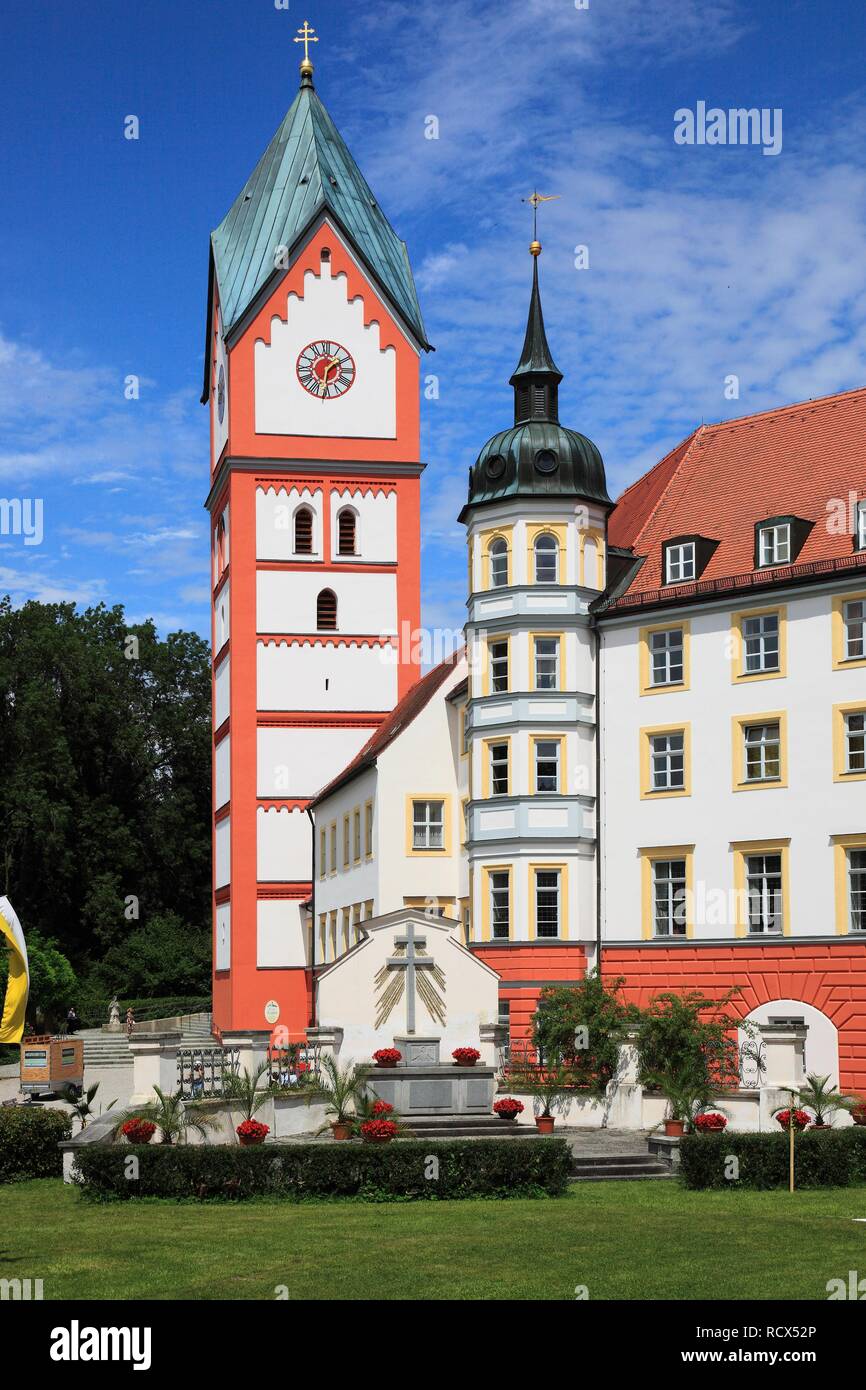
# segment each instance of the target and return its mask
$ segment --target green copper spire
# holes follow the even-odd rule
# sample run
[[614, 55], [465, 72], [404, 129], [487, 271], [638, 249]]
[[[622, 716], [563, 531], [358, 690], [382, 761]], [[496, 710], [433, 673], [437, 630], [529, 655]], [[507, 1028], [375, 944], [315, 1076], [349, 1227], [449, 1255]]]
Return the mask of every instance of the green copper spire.
[[215, 273], [219, 289], [224, 331], [230, 332], [274, 273], [275, 255], [279, 247], [293, 248], [319, 214], [327, 213], [351, 242], [364, 264], [422, 346], [428, 345], [405, 244], [396, 235], [315, 90], [312, 64], [307, 56], [301, 64], [300, 88], [292, 105], [235, 202], [211, 237]]
[[558, 420], [558, 385], [563, 378], [553, 359], [546, 337], [539, 288], [538, 265], [539, 243], [533, 242], [533, 279], [526, 333], [520, 360], [509, 381], [515, 392], [515, 424], [527, 419]]

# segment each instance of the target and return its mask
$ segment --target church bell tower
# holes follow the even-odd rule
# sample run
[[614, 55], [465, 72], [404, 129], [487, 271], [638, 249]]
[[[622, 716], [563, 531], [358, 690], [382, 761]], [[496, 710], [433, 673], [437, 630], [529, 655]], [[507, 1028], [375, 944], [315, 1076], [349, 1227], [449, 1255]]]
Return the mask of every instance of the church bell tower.
[[416, 643], [397, 640], [420, 624], [419, 443], [419, 357], [428, 347], [406, 248], [394, 232], [315, 90], [309, 45], [318, 41], [305, 22], [298, 41], [305, 45], [297, 96], [241, 192], [211, 237], [204, 390], [211, 426], [211, 485], [207, 500], [212, 536], [214, 1023], [221, 1031], [282, 1027], [299, 1042], [310, 1019], [315, 946], [307, 908], [313, 885], [313, 846], [308, 801], [355, 755], [418, 676]]

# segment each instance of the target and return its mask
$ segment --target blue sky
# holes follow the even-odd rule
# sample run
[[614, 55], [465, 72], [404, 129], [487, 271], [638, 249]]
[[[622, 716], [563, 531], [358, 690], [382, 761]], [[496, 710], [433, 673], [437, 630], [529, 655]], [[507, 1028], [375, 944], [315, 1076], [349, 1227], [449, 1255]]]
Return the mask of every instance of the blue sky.
[[[291, 39], [305, 17], [317, 28], [316, 85], [394, 226], [409, 245], [440, 386], [439, 400], [423, 402], [424, 622], [454, 628], [464, 619], [465, 566], [462, 528], [456, 524], [469, 466], [487, 437], [510, 422], [509, 376], [519, 356], [528, 297], [530, 214], [520, 200], [534, 187], [560, 197], [542, 210], [542, 289], [549, 339], [562, 372], [561, 417], [600, 445], [614, 495], [697, 425], [866, 383], [866, 100], [862, 81], [866, 10], [861, 0], [595, 0], [579, 10], [573, 0], [377, 0], [376, 5], [296, 0], [285, 11], [269, 0], [148, 0], [147, 5], [34, 0], [5, 9], [2, 21], [3, 214], [0, 226], [0, 497], [43, 497], [46, 535], [38, 547], [0, 535], [0, 591], [24, 599], [124, 602], [131, 620], [153, 615], [163, 631], [186, 627], [207, 632], [207, 419], [199, 403], [209, 234], [230, 205], [296, 93], [298, 52]], [[782, 108], [783, 147], [775, 158], [752, 146], [684, 146], [674, 143], [674, 111], [702, 102], [719, 107]], [[140, 400], [124, 400], [124, 379], [141, 378]], [[122, 138], [128, 114], [140, 118], [140, 140]], [[739, 376], [740, 399], [725, 399], [725, 378]], [[438, 117], [439, 140], [425, 140], [425, 117]], [[576, 270], [574, 248], [589, 247], [589, 269]]]

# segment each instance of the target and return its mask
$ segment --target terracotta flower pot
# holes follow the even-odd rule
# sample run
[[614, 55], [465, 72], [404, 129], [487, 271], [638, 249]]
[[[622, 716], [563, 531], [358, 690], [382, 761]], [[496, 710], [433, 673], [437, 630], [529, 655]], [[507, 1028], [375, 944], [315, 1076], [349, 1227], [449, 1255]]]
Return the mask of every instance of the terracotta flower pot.
[[351, 1122], [335, 1122], [331, 1125], [333, 1137], [335, 1141], [343, 1141], [347, 1140], [351, 1137], [352, 1127]]
[[686, 1123], [682, 1120], [669, 1119], [664, 1121], [664, 1130], [666, 1137], [683, 1137]]
[[517, 1113], [508, 1113], [496, 1112], [500, 1120], [511, 1123], [517, 1122]]
[[249, 1135], [238, 1135], [240, 1145], [246, 1147], [259, 1145], [264, 1142], [265, 1136]]
[[375, 1065], [379, 1068], [384, 1069], [394, 1069], [397, 1065], [397, 1061], [377, 1061]]
[[364, 1135], [362, 1140], [366, 1143], [377, 1144], [391, 1143], [393, 1136], [389, 1135]]
[[535, 1117], [536, 1128], [540, 1134], [549, 1134], [553, 1133], [555, 1122], [555, 1117], [551, 1115], [539, 1115]]
[[457, 1066], [464, 1067], [474, 1067], [477, 1059], [458, 1059], [455, 1063]]

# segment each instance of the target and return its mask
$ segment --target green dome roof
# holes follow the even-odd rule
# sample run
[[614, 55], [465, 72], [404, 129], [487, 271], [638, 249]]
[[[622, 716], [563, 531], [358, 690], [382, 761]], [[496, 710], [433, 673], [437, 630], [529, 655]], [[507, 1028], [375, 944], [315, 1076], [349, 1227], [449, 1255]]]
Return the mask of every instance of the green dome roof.
[[584, 498], [610, 504], [601, 454], [593, 442], [577, 432], [550, 420], [527, 420], [496, 434], [485, 444], [470, 471], [468, 507], [496, 501], [510, 497], [533, 496]]

